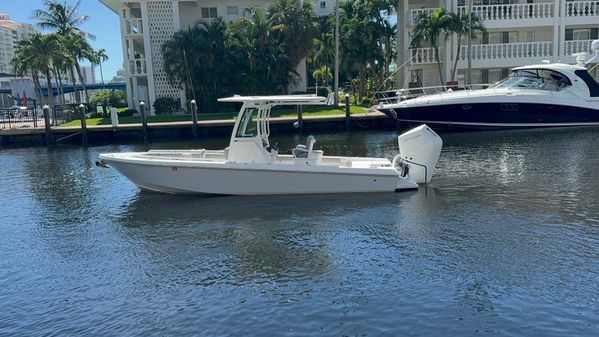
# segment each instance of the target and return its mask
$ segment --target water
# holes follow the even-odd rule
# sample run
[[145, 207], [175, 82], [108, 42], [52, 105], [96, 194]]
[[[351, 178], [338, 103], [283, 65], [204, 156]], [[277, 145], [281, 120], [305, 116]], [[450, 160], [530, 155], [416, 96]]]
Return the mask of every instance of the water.
[[[114, 170], [95, 167], [94, 162], [101, 152], [140, 150], [142, 146], [112, 145], [81, 148], [72, 146], [0, 149], [0, 307], [0, 335], [210, 336], [219, 335], [303, 336], [308, 335], [394, 336], [417, 335], [597, 336], [599, 328], [599, 129], [549, 130], [452, 134], [443, 135], [445, 145], [432, 188], [406, 193], [269, 197], [220, 197], [204, 198], [143, 193]], [[395, 132], [318, 134], [316, 146], [329, 154], [346, 155], [393, 156], [396, 150]], [[201, 143], [206, 148], [223, 148], [228, 139], [220, 138]], [[299, 137], [277, 137], [281, 148], [289, 150]], [[192, 144], [160, 143], [153, 148], [188, 147]]]

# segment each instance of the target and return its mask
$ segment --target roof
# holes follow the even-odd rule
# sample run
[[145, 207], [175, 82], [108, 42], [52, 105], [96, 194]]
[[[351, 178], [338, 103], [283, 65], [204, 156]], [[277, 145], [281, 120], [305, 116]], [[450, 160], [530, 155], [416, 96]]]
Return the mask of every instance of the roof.
[[289, 105], [312, 104], [325, 104], [327, 98], [313, 95], [276, 95], [274, 96], [235, 96], [224, 98], [217, 99], [220, 102], [241, 102], [268, 103], [280, 105]]
[[119, 9], [122, 7], [122, 1], [118, 0], [98, 0], [114, 12], [118, 14]]

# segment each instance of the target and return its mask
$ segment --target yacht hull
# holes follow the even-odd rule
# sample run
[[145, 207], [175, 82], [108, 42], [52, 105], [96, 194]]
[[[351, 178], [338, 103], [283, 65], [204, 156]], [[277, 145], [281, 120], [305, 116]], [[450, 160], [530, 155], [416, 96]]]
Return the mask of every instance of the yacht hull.
[[289, 168], [288, 165], [266, 164], [241, 164], [225, 163], [219, 164], [184, 166], [142, 164], [105, 158], [113, 167], [143, 190], [174, 194], [248, 195], [295, 194], [385, 192], [414, 189], [419, 186], [413, 181], [399, 177], [396, 171], [389, 169], [357, 169], [347, 168], [346, 173], [317, 167]]
[[524, 103], [461, 103], [459, 104], [407, 106], [383, 109], [379, 111], [396, 118], [398, 122], [409, 124], [420, 124], [425, 123], [436, 129], [507, 129], [578, 126], [599, 126], [599, 110], [588, 108], [554, 104]]

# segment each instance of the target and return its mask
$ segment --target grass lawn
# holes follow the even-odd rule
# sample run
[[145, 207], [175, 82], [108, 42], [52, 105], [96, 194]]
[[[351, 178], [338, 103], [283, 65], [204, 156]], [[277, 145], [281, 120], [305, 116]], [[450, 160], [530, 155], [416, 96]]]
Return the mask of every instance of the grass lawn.
[[[335, 109], [328, 107], [305, 107], [303, 116], [345, 115], [345, 108]], [[148, 117], [148, 123], [192, 121], [191, 115], [157, 115]], [[209, 120], [220, 120], [233, 119], [237, 116], [238, 112], [226, 112], [222, 113], [202, 113], [198, 114], [198, 120], [202, 121]], [[280, 108], [274, 108], [271, 112], [271, 117], [293, 117], [297, 116], [296, 109], [287, 107]], [[88, 118], [86, 121], [87, 125], [111, 125], [111, 118]], [[132, 116], [130, 117], [119, 117], [119, 124], [128, 124], [141, 123], [141, 116]], [[368, 110], [365, 108], [357, 106], [350, 106], [351, 115], [365, 114]], [[80, 120], [74, 120], [73, 121], [60, 125], [62, 126], [80, 126]]]

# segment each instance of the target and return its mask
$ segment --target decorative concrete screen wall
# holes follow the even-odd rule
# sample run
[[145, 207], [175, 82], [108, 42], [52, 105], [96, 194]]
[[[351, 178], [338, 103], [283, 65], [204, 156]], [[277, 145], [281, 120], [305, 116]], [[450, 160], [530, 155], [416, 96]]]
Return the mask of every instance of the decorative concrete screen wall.
[[156, 98], [165, 97], [171, 97], [175, 99], [180, 98], [180, 90], [170, 85], [168, 81], [167, 76], [164, 70], [163, 61], [163, 56], [161, 50], [162, 44], [171, 38], [175, 32], [173, 9], [173, 1], [147, 1], [149, 30], [152, 58], [153, 73], [154, 83], [154, 87]]

